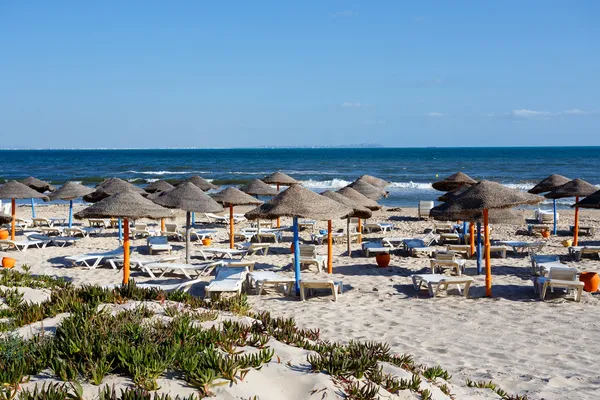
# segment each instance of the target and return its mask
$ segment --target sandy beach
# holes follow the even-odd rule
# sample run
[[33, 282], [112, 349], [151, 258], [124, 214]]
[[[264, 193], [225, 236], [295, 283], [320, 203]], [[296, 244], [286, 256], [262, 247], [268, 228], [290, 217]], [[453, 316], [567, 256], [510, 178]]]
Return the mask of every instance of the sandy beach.
[[[469, 298], [465, 299], [452, 289], [436, 298], [429, 298], [426, 291], [416, 292], [411, 285], [410, 274], [429, 271], [429, 257], [409, 257], [394, 253], [389, 267], [378, 268], [374, 258], [365, 258], [356, 243], [351, 257], [345, 256], [346, 244], [335, 244], [332, 276], [317, 274], [314, 268], [301, 272], [304, 278], [343, 280], [344, 292], [336, 303], [330, 296], [311, 297], [304, 302], [271, 291], [260, 297], [248, 295], [253, 309], [270, 311], [274, 316], [293, 317], [301, 328], [320, 329], [321, 339], [346, 343], [352, 340], [388, 342], [394, 353], [410, 353], [417, 363], [443, 366], [452, 376], [452, 382], [463, 387], [465, 380], [491, 380], [510, 393], [525, 395], [530, 399], [595, 399], [600, 391], [596, 355], [592, 344], [600, 334], [598, 316], [599, 296], [584, 292], [581, 303], [558, 293], [549, 293], [546, 301], [540, 301], [533, 289], [529, 257], [509, 254], [507, 259], [492, 257], [493, 298], [485, 298], [484, 275], [476, 275], [475, 259], [466, 260], [466, 274], [475, 278]], [[122, 272], [103, 265], [95, 270], [66, 266], [63, 257], [72, 255], [118, 248], [116, 230], [110, 229], [98, 237], [83, 238], [74, 246], [4, 252], [0, 255], [17, 258], [17, 265], [28, 265], [32, 273], [64, 277], [75, 284], [119, 284]], [[364, 235], [363, 241], [376, 240], [385, 236], [418, 237], [433, 226], [432, 221], [417, 221], [415, 208], [398, 211], [377, 211], [371, 221], [391, 221], [396, 229], [390, 233], [369, 233]], [[268, 256], [247, 256], [248, 260], [256, 261], [256, 270], [273, 270], [292, 278], [290, 249], [291, 232], [284, 232], [284, 242], [272, 246]], [[560, 210], [559, 237], [551, 236], [543, 250], [544, 254], [562, 255], [565, 262], [581, 271], [598, 271], [598, 260], [586, 258], [579, 262], [571, 262], [561, 241], [567, 238], [567, 228], [573, 217], [573, 212]], [[525, 220], [521, 225], [493, 225], [492, 240], [538, 240], [516, 233], [526, 228]], [[59, 217], [68, 215], [65, 205], [45, 205], [37, 208], [38, 217]], [[226, 247], [226, 227], [222, 225], [205, 225], [203, 217], [197, 216], [197, 226], [218, 228], [215, 246]], [[600, 229], [600, 213], [582, 210], [580, 224]], [[172, 242], [174, 255], [184, 259], [184, 242]], [[131, 276], [138, 282], [157, 281], [134, 269]], [[132, 240], [135, 252], [146, 253], [145, 239]], [[581, 236], [581, 243], [598, 243], [600, 236], [596, 233], [591, 236]], [[18, 207], [18, 217], [30, 217], [30, 207]], [[192, 287], [192, 293], [203, 297], [204, 283]], [[184, 226], [184, 214], [178, 211], [176, 221], [180, 226]], [[345, 220], [334, 221], [334, 229], [345, 228]], [[310, 242], [310, 231], [302, 231], [301, 238]], [[533, 210], [518, 211], [528, 218], [532, 218]], [[199, 243], [194, 241], [192, 256], [197, 256]], [[318, 222], [317, 229], [326, 229], [326, 222]], [[319, 254], [326, 254], [326, 246], [319, 246]], [[282, 225], [289, 225], [292, 220], [282, 219]], [[248, 208], [236, 208], [236, 212], [243, 212]], [[177, 280], [178, 276], [170, 276], [168, 281]]]

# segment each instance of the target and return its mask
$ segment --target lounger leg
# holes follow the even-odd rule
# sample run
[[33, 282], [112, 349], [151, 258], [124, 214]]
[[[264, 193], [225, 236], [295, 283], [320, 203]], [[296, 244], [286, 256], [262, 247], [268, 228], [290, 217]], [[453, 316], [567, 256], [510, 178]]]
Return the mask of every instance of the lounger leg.
[[540, 291], [540, 299], [543, 300], [545, 299], [547, 289], [548, 285], [547, 281], [545, 282], [544, 282]]
[[465, 283], [464, 292], [464, 297], [467, 298], [468, 298], [468, 294], [470, 289], [471, 282], [467, 282]]
[[439, 283], [438, 285], [435, 291], [434, 291], [433, 287], [431, 283], [427, 283], [429, 293], [431, 297], [435, 297], [437, 293], [437, 288], [439, 288]]
[[576, 296], [575, 297], [575, 301], [580, 303], [582, 295], [583, 287], [581, 287], [581, 286], [577, 288]]
[[256, 282], [257, 289], [258, 291], [257, 295], [260, 297], [262, 294], [264, 289], [265, 281], [263, 280], [264, 281], [260, 281]]
[[305, 301], [305, 289], [303, 285], [301, 283], [300, 286], [300, 293], [301, 301]]
[[420, 281], [419, 283], [419, 284], [418, 284], [415, 276], [411, 276], [412, 280], [413, 286], [415, 290], [419, 291]]
[[462, 291], [460, 285], [460, 284], [455, 285], [457, 286], [457, 288], [459, 295], [462, 295]]
[[338, 302], [337, 301], [338, 299], [337, 291], [337, 287], [335, 283], [334, 283], [330, 285], [332, 292], [334, 301]]

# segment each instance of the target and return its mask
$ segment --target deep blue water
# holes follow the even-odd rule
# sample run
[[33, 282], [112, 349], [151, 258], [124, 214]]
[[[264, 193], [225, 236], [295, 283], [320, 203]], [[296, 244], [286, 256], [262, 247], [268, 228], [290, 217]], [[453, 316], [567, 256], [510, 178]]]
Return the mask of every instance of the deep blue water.
[[261, 178], [276, 170], [281, 170], [304, 182], [306, 186], [315, 190], [341, 187], [365, 173], [391, 181], [390, 196], [380, 202], [389, 205], [414, 206], [418, 200], [435, 199], [440, 193], [429, 188], [431, 182], [460, 170], [476, 179], [493, 180], [525, 190], [552, 173], [558, 173], [571, 178], [580, 178], [600, 185], [600, 147], [514, 147], [509, 148], [371, 148], [349, 149], [168, 149], [146, 150], [0, 150], [0, 179], [22, 179], [31, 175], [58, 185], [72, 179], [91, 186], [108, 177], [116, 176], [141, 185], [157, 179], [182, 179], [195, 173], [224, 185], [234, 185], [253, 178]]

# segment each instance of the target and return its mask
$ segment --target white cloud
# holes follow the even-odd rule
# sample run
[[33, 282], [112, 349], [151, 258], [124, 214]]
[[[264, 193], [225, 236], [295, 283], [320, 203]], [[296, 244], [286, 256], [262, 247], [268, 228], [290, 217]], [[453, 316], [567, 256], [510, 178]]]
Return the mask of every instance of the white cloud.
[[334, 18], [347, 17], [351, 17], [356, 15], [356, 13], [350, 10], [343, 10], [345, 11], [341, 11], [333, 13], [332, 16]]
[[508, 113], [500, 114], [491, 113], [486, 115], [490, 117], [497, 117], [523, 120], [530, 119], [530, 120], [537, 119], [549, 119], [557, 117], [566, 116], [574, 117], [581, 116], [599, 115], [598, 111], [587, 111], [579, 109], [569, 109], [555, 112], [526, 109], [515, 109]]
[[361, 108], [366, 106], [367, 105], [359, 102], [344, 102], [343, 104], [342, 102], [342, 107], [349, 108]]
[[547, 118], [551, 117], [554, 113], [544, 111], [540, 111], [525, 109], [517, 109], [519, 110], [515, 110], [511, 111], [510, 115], [516, 118]]
[[426, 115], [429, 117], [437, 117], [435, 118], [443, 117], [445, 114], [438, 112], [428, 112]]

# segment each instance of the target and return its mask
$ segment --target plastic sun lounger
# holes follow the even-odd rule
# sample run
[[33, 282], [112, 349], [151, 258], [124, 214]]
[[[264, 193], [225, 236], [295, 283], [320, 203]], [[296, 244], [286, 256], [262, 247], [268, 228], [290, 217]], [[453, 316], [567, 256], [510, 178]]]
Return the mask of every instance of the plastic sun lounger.
[[556, 255], [531, 254], [530, 257], [531, 261], [532, 273], [534, 275], [540, 275], [541, 271], [540, 266], [544, 264], [558, 262], [560, 261], [560, 256]]
[[380, 242], [362, 242], [362, 249], [365, 257], [370, 257], [371, 255], [384, 254], [389, 254], [394, 248], [388, 246], [384, 246], [384, 244]]
[[181, 283], [175, 283], [169, 284], [161, 283], [157, 284], [147, 283], [136, 283], [136, 286], [140, 288], [151, 289], [155, 289], [162, 290], [166, 292], [170, 292], [181, 291], [185, 292], [189, 291], [192, 286], [196, 284], [204, 281], [204, 279], [200, 278], [198, 279], [188, 280]]
[[31, 232], [26, 232], [25, 234], [30, 240], [34, 240], [45, 241], [57, 247], [64, 247], [69, 244], [75, 245], [79, 239], [74, 237], [56, 236], [51, 237], [44, 235]]
[[80, 235], [83, 237], [87, 237], [91, 235], [98, 235], [102, 233], [103, 232], [103, 228], [99, 227], [72, 227], [70, 228], [63, 228], [63, 234], [68, 235], [74, 236], [78, 236]]
[[168, 251], [169, 254], [171, 254], [172, 246], [168, 242], [168, 238], [165, 236], [152, 236], [147, 238], [147, 243], [148, 251], [150, 255], [157, 251]]
[[581, 261], [582, 257], [587, 254], [592, 255], [590, 256], [597, 255], [600, 259], [600, 246], [570, 246], [568, 250], [569, 250], [569, 254], [573, 260], [577, 261]]
[[460, 285], [464, 283], [464, 297], [467, 298], [471, 283], [473, 282], [473, 278], [463, 276], [457, 277], [435, 274], [416, 274], [411, 276], [415, 290], [420, 291], [422, 284], [426, 284], [431, 297], [436, 297], [440, 290], [447, 290], [449, 285], [456, 285], [460, 295], [461, 291]]
[[211, 281], [207, 287], [205, 288], [206, 296], [211, 296], [216, 293], [233, 292], [240, 295], [248, 273], [248, 267], [229, 267], [227, 268], [219, 268], [215, 279]]
[[254, 255], [259, 253], [263, 255], [267, 255], [271, 245], [268, 243], [253, 243], [248, 242], [244, 243], [240, 243], [235, 246], [240, 250], [246, 250], [248, 255]]
[[301, 280], [299, 284], [300, 284], [300, 292], [301, 300], [304, 301], [306, 300], [306, 291], [312, 289], [329, 289], [333, 296], [333, 300], [336, 301], [338, 300], [338, 293], [342, 294], [343, 290], [343, 286], [342, 282], [336, 282], [332, 280], [322, 281], [324, 280]]
[[283, 286], [285, 295], [290, 296], [294, 287], [295, 279], [293, 278], [286, 278], [272, 271], [260, 271], [252, 272], [252, 271], [247, 275], [248, 285], [249, 288], [253, 288], [257, 291], [257, 295], [261, 296], [266, 286], [278, 287]]
[[265, 231], [261, 230], [260, 232], [255, 234], [255, 236], [259, 243], [263, 241], [265, 239], [271, 240], [275, 243], [279, 243], [282, 239], [282, 233], [279, 231]]
[[363, 225], [363, 230], [367, 232], [371, 232], [375, 230], [377, 231], [386, 232], [393, 230], [395, 226], [394, 225], [393, 223], [377, 222], [373, 223], [368, 223]]
[[121, 248], [101, 253], [91, 253], [79, 255], [69, 256], [65, 257], [65, 261], [67, 261], [73, 266], [84, 266], [91, 269], [94, 269], [106, 258], [112, 257], [123, 253], [123, 249]]
[[563, 288], [574, 292], [574, 298], [577, 303], [581, 300], [584, 283], [577, 280], [577, 270], [574, 268], [551, 267], [548, 271], [548, 276], [537, 278], [537, 284], [540, 300], [544, 300], [549, 287], [552, 292], [554, 288]]
[[88, 219], [88, 222], [90, 227], [94, 227], [107, 228], [111, 226], [111, 221], [109, 220], [94, 218], [90, 218], [92, 219]]
[[432, 274], [436, 274], [437, 269], [441, 270], [445, 268], [451, 269], [455, 272], [457, 276], [461, 276], [464, 272], [465, 268], [465, 259], [436, 259], [438, 258], [430, 260], [430, 265]]
[[499, 241], [498, 244], [500, 245], [504, 245], [512, 247], [513, 252], [518, 255], [519, 254], [523, 255], [527, 251], [541, 251], [546, 244], [546, 242], [535, 242], [513, 241]]
[[[130, 266], [139, 268], [143, 270], [148, 273], [152, 277], [154, 277], [151, 271], [145, 270], [144, 267], [145, 265], [153, 263], [171, 263], [177, 261], [179, 257], [175, 256], [159, 257], [160, 258], [152, 257], [142, 257], [134, 256], [130, 258]], [[111, 266], [114, 269], [118, 269], [118, 267], [123, 265], [124, 260], [122, 255], [117, 257], [111, 258], [106, 260]]]
[[312, 231], [314, 231], [316, 225], [316, 221], [314, 220], [300, 220], [299, 219], [298, 224], [299, 229], [309, 229]]
[[315, 265], [320, 274], [325, 267], [326, 261], [326, 256], [320, 255], [317, 254], [317, 249], [315, 245], [300, 245], [300, 258], [299, 262], [301, 266], [308, 265]]
[[211, 262], [200, 264], [170, 263], [172, 262], [156, 262], [142, 265], [141, 268], [152, 277], [155, 277], [153, 270], [158, 270], [160, 273], [159, 278], [163, 277], [167, 272], [181, 272], [186, 278], [191, 279], [190, 273], [193, 272], [199, 277], [208, 275], [214, 268], [222, 264], [219, 262]]
[[21, 252], [25, 252], [30, 247], [35, 247], [39, 249], [43, 249], [50, 243], [49, 240], [28, 240], [30, 239], [22, 240], [11, 240], [8, 239], [4, 240], [0, 240], [0, 249], [15, 249]]
[[241, 258], [248, 254], [248, 250], [239, 249], [219, 248], [206, 248], [200, 247], [199, 250], [201, 256], [204, 260], [208, 260], [212, 258], [219, 258], [223, 259], [227, 258], [229, 259], [233, 259], [233, 256], [241, 256]]

